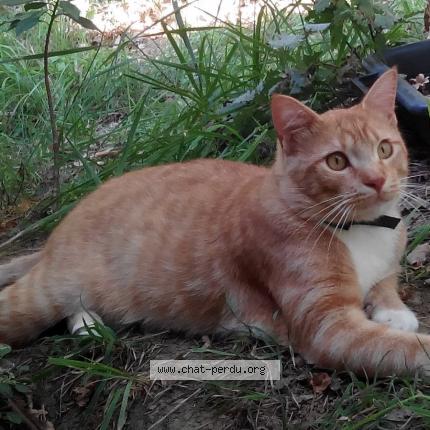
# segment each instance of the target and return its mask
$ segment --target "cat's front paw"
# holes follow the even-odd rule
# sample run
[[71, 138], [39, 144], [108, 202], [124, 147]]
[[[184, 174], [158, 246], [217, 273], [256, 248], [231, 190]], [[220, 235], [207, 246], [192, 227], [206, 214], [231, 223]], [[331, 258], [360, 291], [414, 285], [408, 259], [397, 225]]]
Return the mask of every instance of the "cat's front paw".
[[396, 329], [415, 332], [418, 329], [419, 323], [415, 315], [412, 311], [407, 308], [403, 309], [397, 309], [377, 308], [373, 313], [371, 319], [376, 322], [387, 325], [394, 329]]

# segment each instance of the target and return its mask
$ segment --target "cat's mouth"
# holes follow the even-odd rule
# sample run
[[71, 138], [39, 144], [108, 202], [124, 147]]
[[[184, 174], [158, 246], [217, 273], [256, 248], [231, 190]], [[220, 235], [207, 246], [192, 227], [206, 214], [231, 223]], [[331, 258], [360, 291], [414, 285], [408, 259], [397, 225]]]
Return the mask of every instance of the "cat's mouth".
[[355, 208], [355, 212], [354, 221], [371, 221], [383, 215], [385, 215], [395, 206], [399, 200], [399, 192], [391, 191], [383, 192], [378, 194], [363, 196], [358, 198], [354, 204]]
[[358, 209], [362, 207], [368, 209], [378, 204], [391, 202], [395, 200], [398, 200], [399, 196], [399, 189], [390, 189], [388, 190], [383, 190], [378, 193], [366, 194], [362, 194], [358, 196], [354, 203]]
[[377, 194], [360, 194], [351, 200], [346, 204], [331, 218], [330, 223], [340, 224], [340, 225], [358, 221], [372, 221], [381, 216], [386, 215], [396, 206], [400, 196], [399, 192], [395, 190], [391, 190], [387, 191], [383, 191]]

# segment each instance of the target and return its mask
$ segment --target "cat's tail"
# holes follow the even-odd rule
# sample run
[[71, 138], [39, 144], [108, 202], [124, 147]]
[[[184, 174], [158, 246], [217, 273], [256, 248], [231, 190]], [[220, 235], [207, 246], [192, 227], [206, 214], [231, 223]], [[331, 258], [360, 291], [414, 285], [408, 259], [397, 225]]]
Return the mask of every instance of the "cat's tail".
[[42, 252], [37, 252], [32, 254], [18, 257], [5, 264], [0, 265], [0, 288], [10, 284], [14, 282], [23, 276], [30, 271], [32, 267], [40, 261]]
[[395, 374], [413, 374], [417, 371], [426, 377], [430, 377], [430, 335], [421, 334], [393, 329], [385, 325], [379, 324], [369, 320], [361, 309], [355, 306], [346, 306], [341, 308], [333, 309], [324, 316], [314, 315], [313, 322], [309, 320], [302, 341], [301, 351], [308, 351], [304, 355], [308, 360], [321, 366], [342, 369], [347, 369], [361, 374], [385, 376]]
[[70, 298], [65, 290], [51, 281], [51, 283], [46, 282], [45, 271], [43, 265], [37, 264], [27, 274], [10, 285], [0, 291], [0, 343], [5, 343], [14, 346], [19, 346], [37, 337], [40, 333], [68, 316], [67, 311]]

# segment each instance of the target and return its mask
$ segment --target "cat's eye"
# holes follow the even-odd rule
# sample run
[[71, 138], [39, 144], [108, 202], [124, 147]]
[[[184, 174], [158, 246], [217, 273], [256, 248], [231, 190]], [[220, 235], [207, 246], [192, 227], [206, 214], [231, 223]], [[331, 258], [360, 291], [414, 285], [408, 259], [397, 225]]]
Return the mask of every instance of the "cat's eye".
[[335, 152], [327, 156], [326, 161], [327, 164], [330, 168], [331, 169], [335, 171], [340, 171], [345, 169], [349, 164], [347, 157], [341, 152]]
[[393, 151], [393, 147], [391, 143], [388, 141], [384, 140], [380, 142], [378, 146], [378, 154], [381, 160], [382, 159], [386, 159], [390, 157], [392, 155]]

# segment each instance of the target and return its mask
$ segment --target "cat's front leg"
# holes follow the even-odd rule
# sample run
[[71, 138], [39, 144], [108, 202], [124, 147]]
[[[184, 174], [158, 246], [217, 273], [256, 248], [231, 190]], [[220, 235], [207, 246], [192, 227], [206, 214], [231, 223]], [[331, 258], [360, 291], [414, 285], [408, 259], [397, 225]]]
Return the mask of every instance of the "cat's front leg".
[[335, 279], [326, 278], [311, 285], [303, 285], [298, 288], [280, 289], [284, 296], [283, 314], [288, 318], [292, 344], [295, 350], [303, 355], [306, 360], [321, 367], [345, 369], [369, 376], [377, 375], [382, 376], [406, 374], [410, 375], [417, 371], [426, 377], [430, 377], [430, 359], [427, 351], [430, 351], [430, 336], [395, 329], [385, 324], [380, 324], [367, 318], [362, 308], [362, 302], [358, 285], [340, 276]]
[[398, 292], [397, 275], [391, 275], [382, 280], [371, 289], [365, 298], [364, 307], [366, 313], [370, 319], [376, 322], [390, 326], [391, 328], [414, 332], [418, 330], [419, 323], [415, 315], [403, 302], [399, 296]]

